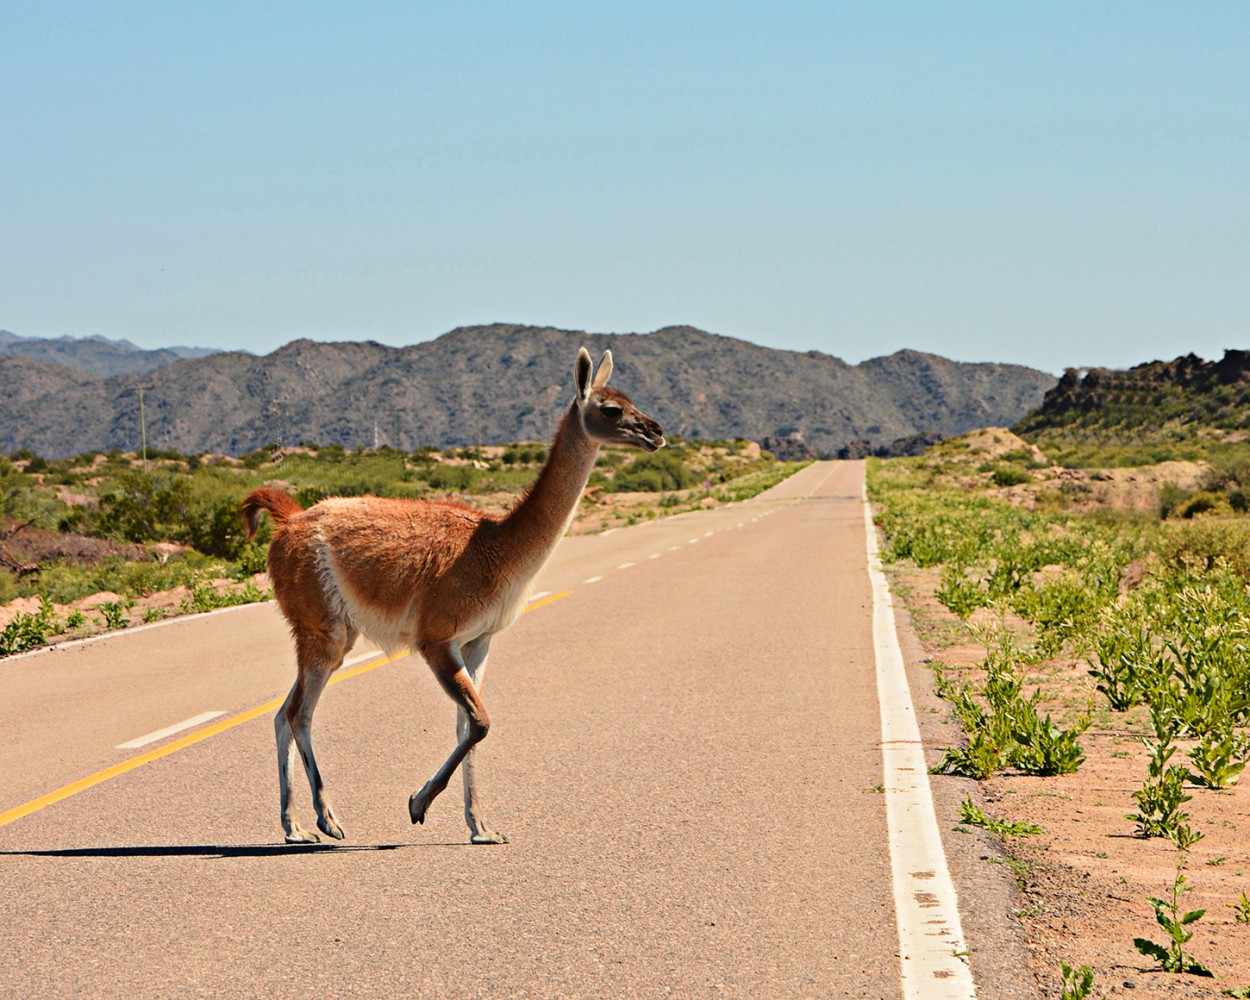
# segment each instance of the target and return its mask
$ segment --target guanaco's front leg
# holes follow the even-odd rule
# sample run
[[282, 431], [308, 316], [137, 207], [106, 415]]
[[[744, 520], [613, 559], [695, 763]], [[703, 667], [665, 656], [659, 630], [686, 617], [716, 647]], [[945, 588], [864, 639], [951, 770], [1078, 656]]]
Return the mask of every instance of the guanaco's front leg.
[[459, 649], [451, 643], [420, 643], [419, 650], [448, 694], [465, 715], [467, 722], [466, 731], [443, 764], [421, 789], [409, 798], [410, 819], [414, 824], [423, 823], [429, 806], [445, 789], [455, 771], [477, 743], [484, 739], [489, 730], [489, 717], [465, 666]]

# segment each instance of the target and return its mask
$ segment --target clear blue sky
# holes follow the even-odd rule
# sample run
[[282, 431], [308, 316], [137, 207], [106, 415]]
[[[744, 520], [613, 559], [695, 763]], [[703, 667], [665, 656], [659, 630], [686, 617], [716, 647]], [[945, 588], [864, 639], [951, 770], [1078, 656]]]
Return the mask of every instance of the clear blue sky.
[[1250, 2], [817, 2], [203, 3], [40, 3], [0, 5], [0, 327], [25, 336], [104, 334], [150, 347], [179, 343], [266, 352], [298, 336], [414, 344], [461, 325], [507, 320], [600, 332], [644, 332], [678, 322], [784, 349], [824, 351], [854, 362], [908, 347], [969, 361], [1013, 361], [1059, 373], [1066, 366], [1111, 365], [1250, 346]]

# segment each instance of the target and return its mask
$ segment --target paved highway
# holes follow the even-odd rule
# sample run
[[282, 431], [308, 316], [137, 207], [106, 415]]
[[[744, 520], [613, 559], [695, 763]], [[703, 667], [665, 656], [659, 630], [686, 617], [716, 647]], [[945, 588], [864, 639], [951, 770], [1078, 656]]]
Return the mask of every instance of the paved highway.
[[[478, 753], [486, 821], [512, 838], [507, 846], [470, 847], [455, 782], [421, 827], [410, 826], [406, 801], [451, 749], [455, 712], [422, 662], [411, 658], [384, 663], [363, 644], [321, 702], [315, 724], [318, 759], [347, 841], [310, 847], [282, 845], [271, 717], [293, 676], [293, 656], [281, 618], [271, 604], [206, 615], [0, 662], [0, 996], [31, 996], [842, 997], [950, 996], [947, 972], [905, 985], [888, 826], [860, 463], [818, 463], [752, 502], [565, 541], [538, 579], [530, 611], [494, 642], [483, 694], [494, 726]], [[1031, 997], [1003, 866], [986, 864], [981, 840], [950, 832], [960, 789], [944, 778], [935, 808], [963, 924], [951, 961], [973, 970], [979, 997]], [[915, 646], [903, 628], [903, 648], [925, 741], [942, 737]], [[306, 783], [295, 786], [300, 812], [311, 822]]]

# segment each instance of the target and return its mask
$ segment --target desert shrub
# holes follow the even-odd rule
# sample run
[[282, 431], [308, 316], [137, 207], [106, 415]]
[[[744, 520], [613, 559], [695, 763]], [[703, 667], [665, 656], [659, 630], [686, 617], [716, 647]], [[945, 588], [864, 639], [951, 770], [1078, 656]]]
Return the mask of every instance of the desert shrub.
[[68, 506], [57, 499], [51, 490], [40, 488], [34, 479], [18, 472], [10, 465], [7, 470], [0, 469], [0, 524], [6, 519], [48, 530], [55, 530], [59, 521], [69, 510]]
[[91, 525], [92, 533], [127, 541], [142, 542], [165, 540], [176, 536], [185, 522], [191, 499], [190, 483], [186, 478], [127, 470], [114, 476], [101, 494]]
[[1207, 491], [1203, 491], [1193, 495], [1179, 503], [1173, 512], [1173, 516], [1190, 519], [1198, 515], [1218, 511], [1222, 508], [1227, 511], [1231, 506], [1222, 494]]
[[520, 464], [525, 465], [540, 464], [546, 460], [546, 450], [543, 446], [536, 444], [532, 445], [511, 445], [505, 448], [501, 456], [501, 461], [506, 465]]
[[1167, 520], [1178, 507], [1193, 495], [1193, 491], [1185, 489], [1172, 482], [1166, 482], [1159, 488], [1158, 501], [1159, 518]]
[[12, 573], [4, 569], [0, 569], [0, 604], [6, 603], [14, 599], [19, 596], [19, 587]]
[[1214, 456], [1211, 460], [1207, 471], [1200, 484], [1204, 491], [1221, 492], [1241, 487], [1250, 487], [1250, 458], [1243, 454], [1226, 454]]
[[1168, 572], [1182, 574], [1207, 574], [1221, 567], [1244, 581], [1250, 582], [1250, 525], [1239, 519], [1197, 519], [1175, 521], [1161, 525], [1158, 540], [1158, 551]]
[[244, 454], [238, 458], [244, 468], [255, 470], [272, 459], [273, 454], [276, 449], [276, 444], [272, 444]]
[[1026, 470], [1011, 464], [1000, 463], [993, 466], [991, 479], [997, 487], [1007, 487], [1031, 482], [1032, 478]]
[[[240, 515], [239, 500], [232, 498], [224, 498], [191, 506], [186, 512], [185, 540], [201, 552], [233, 560], [239, 559], [247, 543], [244, 524]], [[265, 519], [262, 531], [268, 532], [269, 520]]]
[[618, 472], [613, 482], [613, 490], [617, 492], [660, 492], [684, 489], [693, 486], [698, 480], [696, 474], [687, 466], [678, 452], [661, 451], [640, 456], [632, 463]]
[[469, 466], [453, 466], [438, 465], [419, 471], [418, 478], [422, 479], [428, 483], [430, 487], [437, 490], [466, 491], [472, 487], [475, 477], [475, 470]]

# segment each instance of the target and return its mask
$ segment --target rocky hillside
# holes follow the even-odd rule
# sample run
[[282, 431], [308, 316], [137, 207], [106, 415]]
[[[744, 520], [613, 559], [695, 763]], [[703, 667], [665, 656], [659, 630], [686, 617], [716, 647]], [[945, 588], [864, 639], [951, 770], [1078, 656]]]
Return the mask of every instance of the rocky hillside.
[[[571, 397], [572, 365], [578, 346], [615, 351], [615, 383], [669, 430], [691, 437], [792, 438], [796, 433], [819, 454], [831, 454], [855, 440], [878, 446], [919, 433], [956, 434], [978, 426], [1012, 423], [1037, 404], [1056, 380], [1046, 373], [1014, 365], [960, 363], [908, 350], [853, 366], [826, 354], [779, 351], [681, 326], [646, 334], [607, 335], [503, 324], [457, 329], [431, 342], [396, 349], [370, 342], [322, 344], [299, 339], [264, 357], [231, 352], [173, 362], [144, 375], [148, 446], [190, 453], [213, 451], [238, 454], [271, 442], [313, 441], [351, 446], [393, 442], [404, 449], [544, 438]], [[135, 448], [139, 440], [139, 415], [132, 377], [93, 378], [63, 366], [12, 357], [0, 359], [0, 452], [26, 448], [51, 458], [93, 449]]]
[[1250, 429], [1250, 351], [1228, 350], [1220, 361], [1208, 362], [1192, 354], [1168, 362], [1153, 361], [1125, 370], [1102, 369], [1070, 370], [1043, 397], [1042, 404], [1018, 422], [1013, 430], [1031, 440], [1076, 443], [1096, 440], [1115, 435], [1136, 443], [1175, 438], [1200, 428], [1230, 431]]
[[9, 356], [68, 366], [92, 376], [104, 378], [121, 374], [141, 374], [181, 359], [203, 357], [217, 352], [210, 349], [179, 347], [145, 350], [126, 340], [113, 340], [97, 335], [84, 338], [63, 337], [57, 338], [27, 338], [0, 329], [0, 357]]

